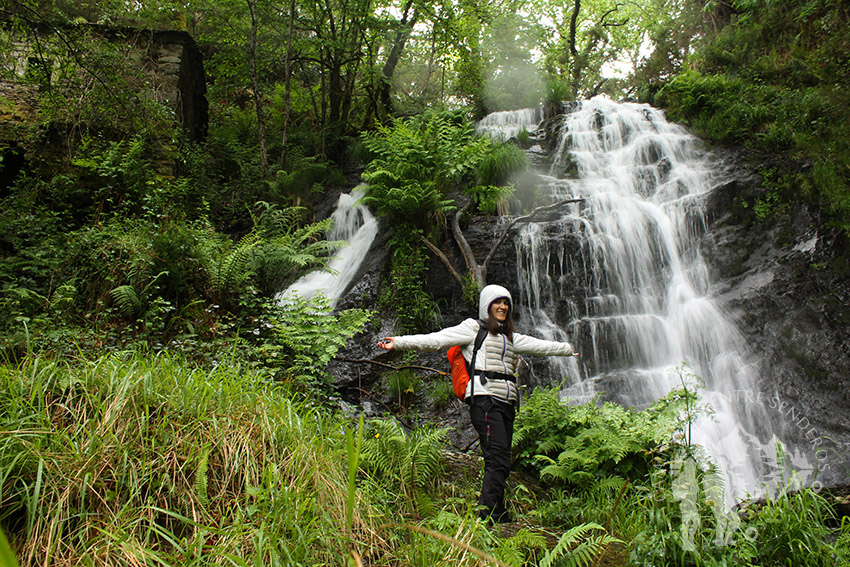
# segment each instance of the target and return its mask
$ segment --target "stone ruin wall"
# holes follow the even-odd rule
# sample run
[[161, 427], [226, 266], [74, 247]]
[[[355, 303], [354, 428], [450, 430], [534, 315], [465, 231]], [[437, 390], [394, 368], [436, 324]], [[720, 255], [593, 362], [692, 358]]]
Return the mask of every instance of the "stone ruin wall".
[[[84, 31], [94, 38], [112, 42], [123, 42], [127, 61], [140, 72], [141, 81], [131, 82], [141, 96], [149, 97], [170, 109], [191, 139], [200, 140], [207, 134], [208, 108], [206, 98], [206, 80], [201, 53], [193, 39], [188, 33], [180, 31], [159, 31], [86, 25]], [[36, 40], [45, 46], [57, 40], [56, 34], [68, 31], [29, 30], [28, 42], [16, 41], [7, 36], [0, 52], [0, 113], [0, 142], [14, 142], [18, 131], [36, 120], [35, 89], [31, 81], [25, 80], [28, 73], [38, 73], [39, 60]]]

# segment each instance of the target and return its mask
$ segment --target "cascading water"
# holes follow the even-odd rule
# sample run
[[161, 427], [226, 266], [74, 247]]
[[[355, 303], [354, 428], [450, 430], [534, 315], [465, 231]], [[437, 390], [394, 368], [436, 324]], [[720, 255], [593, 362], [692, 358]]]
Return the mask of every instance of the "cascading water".
[[[567, 205], [558, 219], [525, 224], [516, 242], [519, 284], [517, 308], [523, 327], [544, 338], [573, 341], [583, 355], [578, 359], [553, 359], [546, 363], [553, 382], [566, 377], [565, 397], [586, 399], [600, 391], [628, 406], [643, 407], [681, 385], [681, 378], [691, 373], [704, 379], [703, 399], [715, 409], [713, 418], [701, 418], [694, 426], [692, 440], [704, 446], [723, 471], [728, 503], [759, 492], [767, 477], [762, 455], [752, 455], [753, 438], [771, 437], [773, 416], [765, 415], [764, 405], [738, 403], [735, 392], [754, 392], [758, 376], [758, 364], [731, 319], [712, 298], [708, 270], [699, 252], [698, 239], [705, 227], [703, 200], [716, 183], [716, 169], [696, 140], [681, 127], [666, 122], [662, 112], [647, 105], [614, 102], [605, 97], [595, 97], [564, 116], [552, 168], [543, 178], [552, 202], [573, 198], [583, 198], [581, 205]], [[512, 123], [504, 115], [497, 122]]]
[[515, 111], [504, 111], [491, 113], [478, 122], [475, 129], [480, 133], [485, 133], [495, 138], [501, 138], [508, 139], [516, 137], [521, 131], [530, 132], [535, 131], [543, 116], [542, 109], [538, 108], [534, 109], [526, 109]]
[[345, 240], [350, 244], [338, 250], [328, 266], [329, 271], [314, 271], [301, 278], [288, 287], [279, 297], [284, 298], [289, 294], [296, 294], [306, 299], [310, 298], [320, 291], [330, 300], [332, 305], [340, 298], [356, 274], [371, 246], [377, 233], [378, 225], [377, 221], [368, 208], [358, 203], [362, 196], [362, 187], [358, 186], [349, 195], [341, 194], [335, 211], [332, 216], [334, 222], [333, 227], [328, 235], [328, 240]]

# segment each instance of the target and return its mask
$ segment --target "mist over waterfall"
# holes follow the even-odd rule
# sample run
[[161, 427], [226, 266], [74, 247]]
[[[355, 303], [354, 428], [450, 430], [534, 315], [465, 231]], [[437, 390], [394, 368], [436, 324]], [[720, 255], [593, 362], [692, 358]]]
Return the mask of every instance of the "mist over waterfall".
[[367, 207], [358, 203], [363, 195], [362, 187], [358, 186], [349, 194], [341, 194], [333, 215], [333, 226], [327, 237], [328, 241], [338, 240], [347, 241], [348, 245], [337, 250], [326, 271], [317, 270], [306, 275], [295, 282], [278, 296], [282, 299], [289, 294], [296, 294], [308, 300], [321, 291], [330, 300], [332, 306], [342, 296], [355, 276], [374, 240], [378, 230], [377, 220]]
[[[564, 396], [583, 402], [600, 392], [623, 405], [643, 408], [685, 382], [693, 387], [695, 375], [704, 379], [703, 401], [711, 404], [715, 416], [700, 418], [693, 430], [693, 441], [704, 446], [723, 472], [728, 502], [762, 492], [763, 484], [779, 480], [765, 459], [775, 452], [774, 434], [781, 438], [781, 419], [765, 403], [753, 403], [761, 365], [730, 317], [713, 297], [709, 273], [699, 249], [699, 239], [705, 229], [704, 200], [718, 182], [721, 170], [695, 138], [681, 127], [667, 122], [662, 112], [645, 104], [615, 103], [606, 97], [595, 97], [562, 116], [550, 171], [542, 172], [538, 204], [576, 198], [584, 201], [563, 206], [559, 213], [524, 225], [515, 241], [519, 287], [514, 296], [521, 330], [547, 339], [572, 341], [582, 355], [577, 360], [553, 358], [535, 365], [537, 378], [547, 376], [549, 384], [564, 381]], [[517, 130], [515, 124], [528, 120], [525, 111], [512, 120], [503, 115], [491, 120]]]

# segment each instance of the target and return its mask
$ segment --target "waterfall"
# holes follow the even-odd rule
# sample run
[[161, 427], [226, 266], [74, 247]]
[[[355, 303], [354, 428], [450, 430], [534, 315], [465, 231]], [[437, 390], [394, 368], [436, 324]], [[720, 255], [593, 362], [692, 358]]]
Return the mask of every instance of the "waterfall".
[[[546, 200], [583, 199], [581, 205], [565, 205], [561, 214], [524, 225], [515, 241], [519, 287], [515, 296], [522, 329], [544, 338], [575, 343], [582, 357], [545, 361], [550, 384], [564, 380], [563, 396], [583, 401], [600, 392], [626, 406], [642, 408], [680, 386], [682, 377], [692, 374], [705, 380], [701, 398], [712, 406], [715, 416], [701, 418], [694, 424], [692, 441], [704, 446], [722, 471], [728, 503], [760, 493], [770, 474], [758, 449], [776, 454], [769, 437], [780, 428], [766, 404], [746, 404], [742, 398], [756, 395], [760, 361], [752, 354], [732, 318], [712, 296], [712, 284], [698, 245], [705, 228], [704, 199], [718, 182], [719, 168], [686, 130], [665, 120], [662, 112], [644, 104], [614, 102], [606, 97], [597, 97], [581, 103], [562, 120], [551, 170], [541, 174]], [[514, 124], [526, 119], [524, 114], [511, 120], [501, 115], [494, 123]]]
[[480, 133], [485, 133], [495, 138], [499, 138], [508, 139], [516, 137], [521, 131], [534, 132], [543, 117], [542, 108], [526, 109], [515, 111], [503, 111], [491, 113], [478, 122], [476, 126], [476, 131]]
[[349, 194], [341, 194], [333, 216], [333, 227], [327, 236], [328, 240], [339, 240], [348, 241], [348, 245], [338, 250], [328, 266], [328, 271], [316, 270], [297, 280], [277, 297], [282, 298], [292, 293], [308, 299], [321, 291], [334, 304], [343, 294], [355, 276], [371, 246], [377, 233], [378, 225], [377, 221], [368, 208], [358, 203], [363, 193], [362, 186], [358, 186]]

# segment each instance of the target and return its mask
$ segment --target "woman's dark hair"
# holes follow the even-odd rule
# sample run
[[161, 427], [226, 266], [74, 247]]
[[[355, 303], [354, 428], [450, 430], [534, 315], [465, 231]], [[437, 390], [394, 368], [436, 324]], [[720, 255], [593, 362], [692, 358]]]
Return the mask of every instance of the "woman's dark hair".
[[499, 297], [489, 304], [487, 311], [488, 317], [486, 323], [487, 331], [496, 335], [500, 333], [506, 335], [508, 339], [512, 341], [512, 335], [514, 331], [514, 325], [512, 319], [512, 305], [510, 301], [508, 301], [509, 309], [504, 323], [499, 323], [491, 313], [492, 304], [501, 299], [507, 299], [503, 297]]

